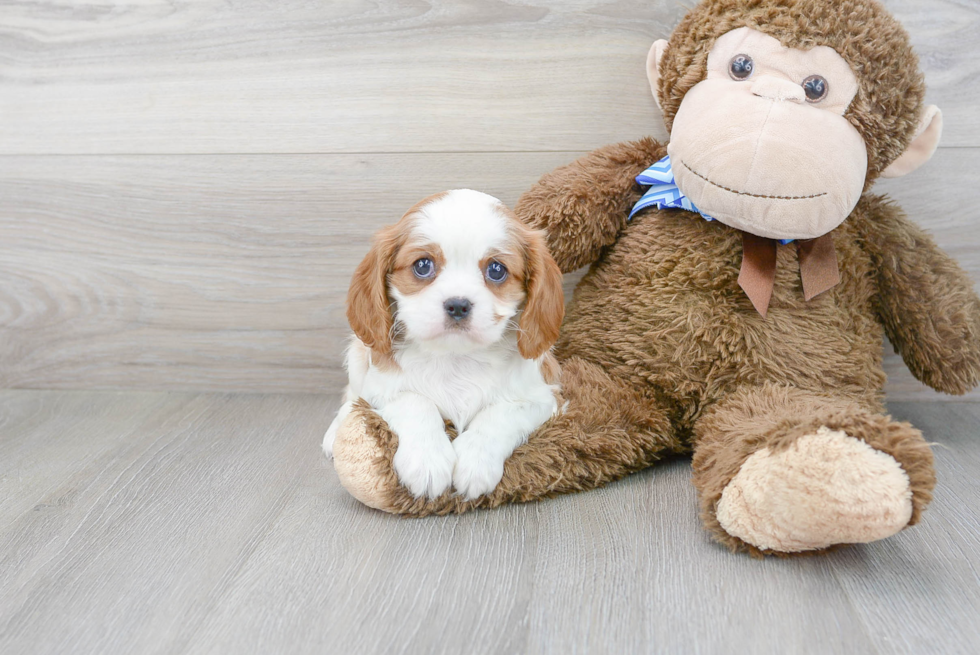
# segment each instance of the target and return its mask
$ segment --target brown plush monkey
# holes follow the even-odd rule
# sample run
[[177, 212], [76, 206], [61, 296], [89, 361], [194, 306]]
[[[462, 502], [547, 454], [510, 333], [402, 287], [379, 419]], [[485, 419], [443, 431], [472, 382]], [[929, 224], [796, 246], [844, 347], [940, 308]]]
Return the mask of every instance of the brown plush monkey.
[[[932, 456], [918, 429], [883, 415], [882, 337], [886, 333], [917, 378], [938, 390], [959, 395], [976, 386], [980, 374], [980, 303], [965, 273], [890, 201], [867, 192], [877, 177], [907, 174], [931, 157], [941, 132], [941, 113], [922, 104], [924, 85], [906, 32], [875, 0], [705, 0], [690, 12], [667, 41], [654, 43], [648, 59], [648, 77], [672, 138], [667, 146], [649, 139], [608, 146], [548, 174], [522, 197], [515, 210], [525, 222], [548, 231], [553, 256], [565, 272], [591, 265], [570, 303], [557, 349], [567, 410], [537, 431], [508, 461], [501, 485], [491, 495], [470, 503], [450, 495], [434, 500], [414, 499], [399, 483], [389, 464], [398, 440], [365, 404], [356, 409], [338, 436], [334, 461], [342, 482], [359, 500], [386, 511], [416, 516], [524, 501], [601, 486], [673, 453], [693, 453], [694, 479], [706, 528], [724, 545], [754, 553], [793, 553], [885, 538], [918, 520], [934, 485]], [[640, 175], [659, 171], [667, 182], [661, 186]]]

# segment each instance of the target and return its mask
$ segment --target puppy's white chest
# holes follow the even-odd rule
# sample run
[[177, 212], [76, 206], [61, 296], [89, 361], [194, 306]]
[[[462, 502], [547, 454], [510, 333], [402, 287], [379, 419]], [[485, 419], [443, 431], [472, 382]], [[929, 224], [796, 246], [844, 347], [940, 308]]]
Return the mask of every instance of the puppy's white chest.
[[411, 362], [404, 362], [405, 382], [409, 390], [429, 398], [435, 403], [443, 417], [453, 422], [458, 430], [463, 430], [477, 412], [489, 403], [490, 398], [503, 382], [500, 370], [488, 362], [464, 356], [447, 356], [421, 359]]

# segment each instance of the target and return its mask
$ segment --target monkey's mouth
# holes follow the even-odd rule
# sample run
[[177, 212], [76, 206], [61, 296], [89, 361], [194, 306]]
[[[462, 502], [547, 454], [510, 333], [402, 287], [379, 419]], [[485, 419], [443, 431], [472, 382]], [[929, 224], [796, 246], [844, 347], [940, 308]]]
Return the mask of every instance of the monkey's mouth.
[[736, 190], [717, 183], [704, 176], [691, 168], [682, 161], [678, 162], [694, 175], [711, 185], [724, 190], [735, 194], [758, 198], [786, 200], [793, 200], [812, 199], [821, 197], [827, 195], [827, 192], [804, 196], [784, 196], [756, 194]]

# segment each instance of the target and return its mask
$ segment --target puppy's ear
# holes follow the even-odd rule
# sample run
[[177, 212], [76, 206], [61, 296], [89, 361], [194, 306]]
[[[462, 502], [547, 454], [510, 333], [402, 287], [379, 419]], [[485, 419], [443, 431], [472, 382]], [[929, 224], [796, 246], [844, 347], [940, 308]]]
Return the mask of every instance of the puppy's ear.
[[375, 238], [371, 249], [357, 267], [352, 278], [347, 298], [347, 318], [354, 333], [365, 345], [383, 355], [390, 354], [392, 349], [392, 337], [393, 319], [387, 287], [387, 277], [392, 272], [395, 256], [400, 245], [399, 231], [396, 224], [383, 229]]
[[557, 340], [564, 315], [564, 300], [562, 284], [562, 273], [548, 251], [543, 232], [526, 230], [526, 283], [527, 299], [519, 324], [518, 347], [521, 356], [527, 359], [536, 359], [548, 351]]

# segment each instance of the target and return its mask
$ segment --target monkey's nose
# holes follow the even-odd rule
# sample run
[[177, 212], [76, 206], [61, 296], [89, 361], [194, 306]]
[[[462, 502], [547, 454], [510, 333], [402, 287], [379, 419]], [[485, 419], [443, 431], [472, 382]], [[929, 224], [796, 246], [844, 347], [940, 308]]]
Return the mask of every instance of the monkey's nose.
[[467, 299], [458, 297], [449, 299], [444, 302], [444, 308], [448, 315], [450, 317], [456, 321], [460, 321], [468, 316], [472, 306], [471, 302]]
[[752, 81], [751, 91], [754, 95], [768, 99], [788, 101], [804, 104], [806, 98], [804, 89], [801, 84], [797, 84], [792, 81], [769, 75], [760, 75]]

